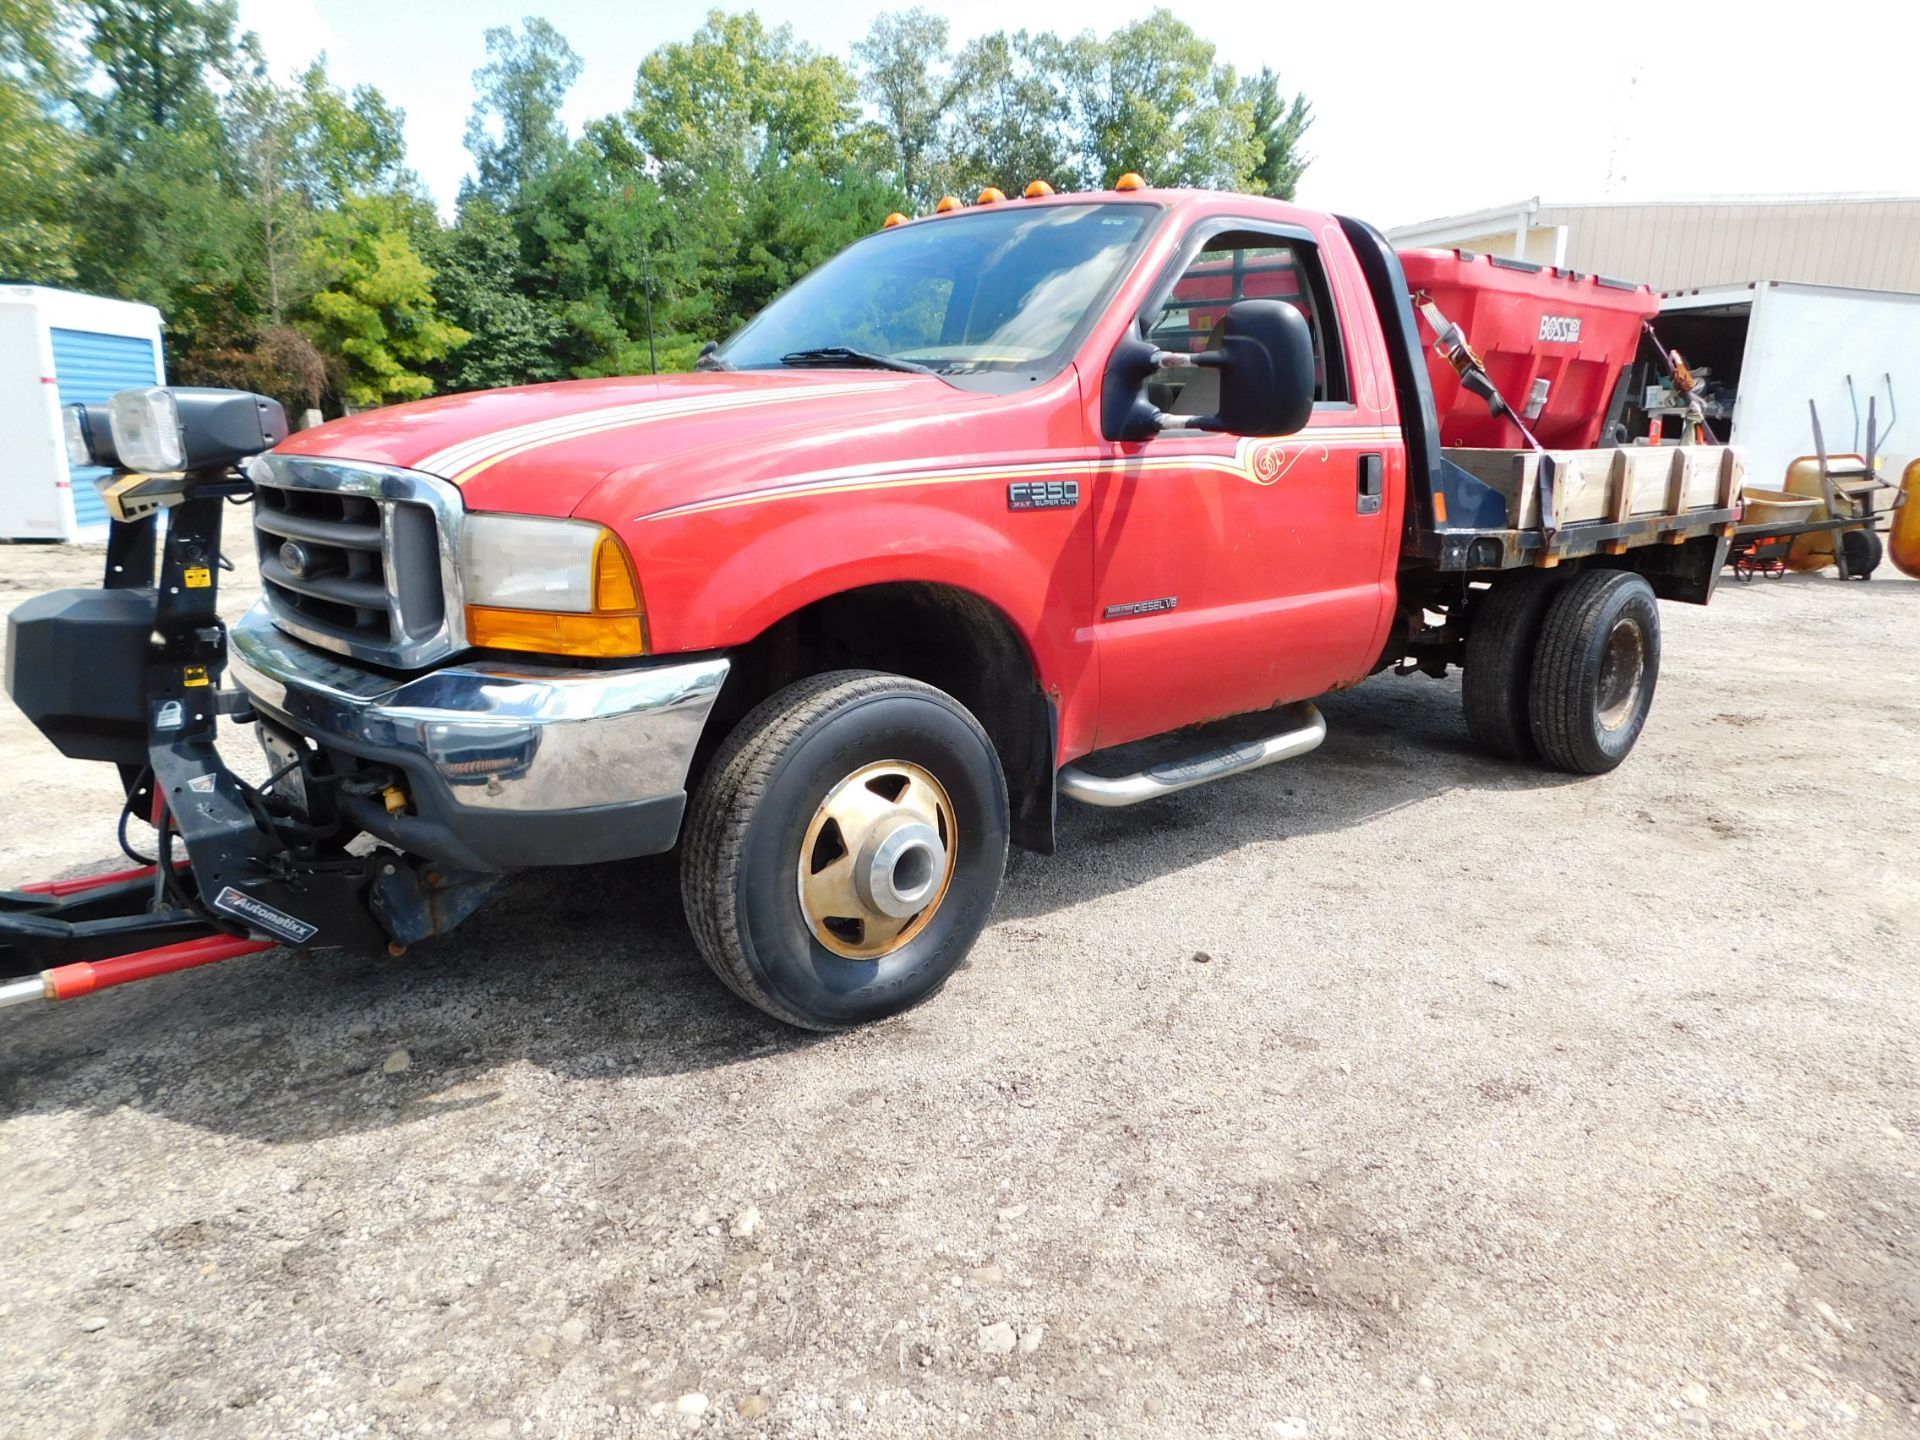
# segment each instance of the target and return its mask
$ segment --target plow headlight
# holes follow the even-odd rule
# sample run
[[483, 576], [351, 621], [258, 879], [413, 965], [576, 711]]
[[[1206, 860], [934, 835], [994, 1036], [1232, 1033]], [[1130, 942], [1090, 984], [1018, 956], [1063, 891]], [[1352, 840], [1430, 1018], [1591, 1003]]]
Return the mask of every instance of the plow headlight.
[[475, 646], [542, 653], [611, 657], [644, 654], [646, 649], [644, 606], [637, 580], [623, 546], [610, 530], [590, 522], [478, 512], [465, 517], [462, 578], [465, 591], [467, 638]]
[[165, 387], [151, 387], [117, 393], [110, 402], [111, 425], [116, 448], [128, 467], [137, 471], [164, 472], [184, 470], [186, 463], [185, 436], [174, 397]]
[[73, 404], [62, 408], [63, 428], [69, 465], [76, 469], [118, 465], [118, 458], [113, 444], [107, 407], [95, 404]]
[[144, 473], [224, 468], [272, 448], [286, 438], [289, 429], [280, 402], [248, 392], [213, 388], [153, 386], [116, 393], [108, 407], [113, 446], [123, 467]]

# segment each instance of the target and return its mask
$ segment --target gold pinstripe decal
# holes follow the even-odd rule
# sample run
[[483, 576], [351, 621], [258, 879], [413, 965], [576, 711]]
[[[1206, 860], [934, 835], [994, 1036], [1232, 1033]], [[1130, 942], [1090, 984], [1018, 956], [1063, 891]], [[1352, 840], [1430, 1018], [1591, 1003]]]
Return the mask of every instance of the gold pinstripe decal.
[[770, 392], [748, 390], [676, 400], [651, 400], [601, 408], [510, 427], [465, 440], [424, 457], [410, 468], [463, 484], [496, 464], [534, 449], [592, 435], [641, 426], [668, 419], [712, 414], [738, 409], [904, 388], [905, 382], [862, 382], [852, 384], [817, 386]]
[[1321, 427], [1283, 441], [1241, 439], [1233, 456], [1198, 453], [1138, 458], [1087, 458], [945, 467], [904, 474], [896, 472], [826, 471], [792, 478], [770, 488], [694, 502], [635, 517], [636, 521], [665, 519], [789, 498], [803, 498], [876, 489], [942, 485], [970, 481], [1089, 477], [1106, 473], [1132, 473], [1168, 470], [1209, 470], [1262, 486], [1275, 485], [1307, 455], [1318, 449], [1324, 459], [1329, 445], [1335, 442], [1391, 442], [1401, 438], [1395, 427]]

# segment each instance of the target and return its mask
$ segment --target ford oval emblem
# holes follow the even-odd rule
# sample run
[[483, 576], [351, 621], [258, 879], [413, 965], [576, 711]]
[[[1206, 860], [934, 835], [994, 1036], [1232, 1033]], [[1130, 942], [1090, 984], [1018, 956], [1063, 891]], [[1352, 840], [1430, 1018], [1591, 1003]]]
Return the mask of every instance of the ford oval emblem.
[[287, 573], [296, 579], [305, 578], [312, 563], [312, 556], [305, 546], [296, 541], [288, 540], [281, 545], [278, 552], [280, 561]]

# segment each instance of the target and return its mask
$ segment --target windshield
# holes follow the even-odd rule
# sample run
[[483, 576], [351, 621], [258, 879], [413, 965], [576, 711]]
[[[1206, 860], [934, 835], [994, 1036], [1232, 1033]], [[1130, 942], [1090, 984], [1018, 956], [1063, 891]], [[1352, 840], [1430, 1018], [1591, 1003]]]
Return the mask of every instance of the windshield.
[[1156, 207], [1140, 204], [1094, 203], [1019, 209], [1016, 204], [888, 230], [849, 247], [777, 298], [718, 351], [719, 358], [734, 368], [770, 368], [831, 358], [807, 352], [854, 351], [920, 366], [944, 376], [1020, 372], [1033, 380], [1058, 369], [1096, 305], [1117, 278], [1158, 213]]

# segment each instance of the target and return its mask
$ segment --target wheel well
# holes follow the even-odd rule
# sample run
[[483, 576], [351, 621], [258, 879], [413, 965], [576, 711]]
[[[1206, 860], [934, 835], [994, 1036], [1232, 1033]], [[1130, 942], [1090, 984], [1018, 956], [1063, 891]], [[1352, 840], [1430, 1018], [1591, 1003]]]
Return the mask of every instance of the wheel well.
[[865, 587], [822, 598], [781, 619], [731, 654], [732, 665], [694, 764], [697, 771], [734, 725], [769, 694], [810, 675], [838, 669], [865, 668], [905, 675], [945, 690], [974, 714], [994, 744], [1007, 779], [1013, 843], [1047, 854], [1053, 851], [1057, 714], [1040, 683], [1034, 661], [1018, 629], [996, 606], [970, 591], [943, 584], [900, 582]]

